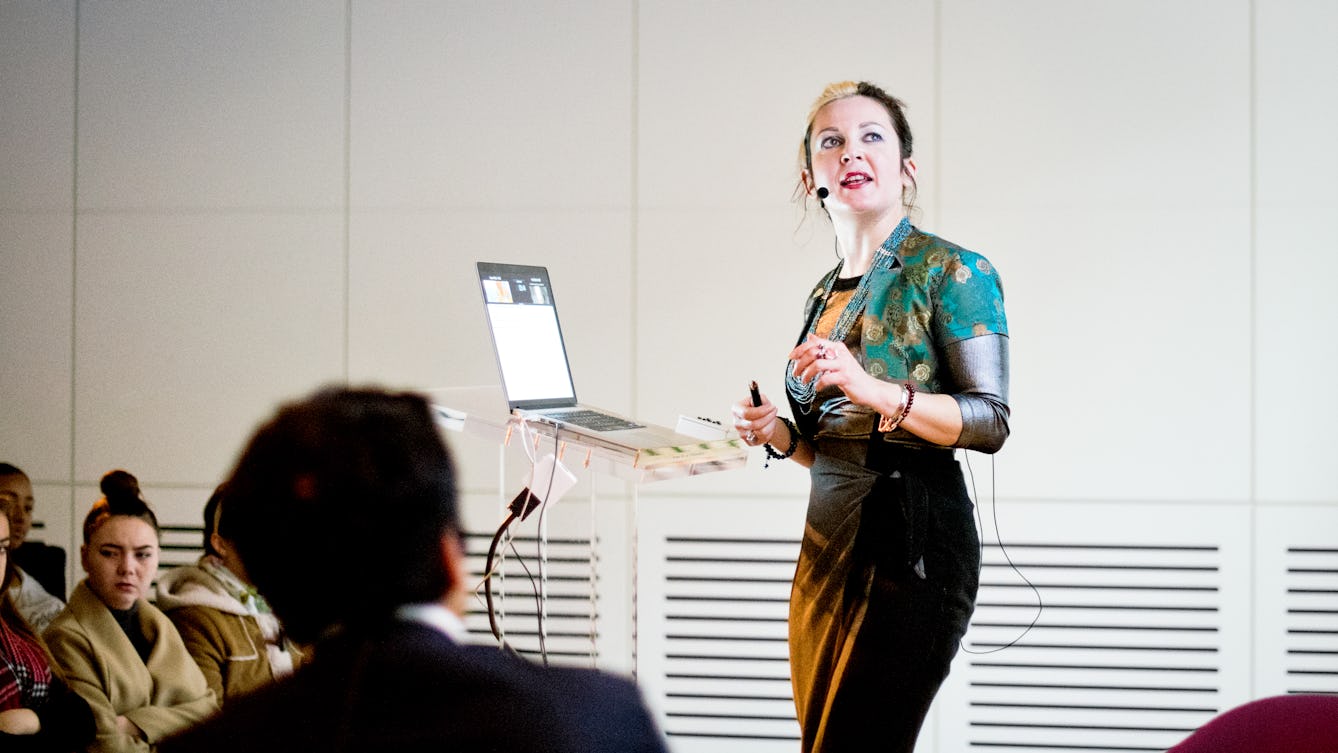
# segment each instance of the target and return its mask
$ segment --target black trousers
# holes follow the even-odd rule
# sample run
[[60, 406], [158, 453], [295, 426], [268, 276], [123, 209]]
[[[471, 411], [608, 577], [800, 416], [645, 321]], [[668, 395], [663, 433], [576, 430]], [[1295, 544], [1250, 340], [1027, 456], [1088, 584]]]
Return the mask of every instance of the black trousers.
[[855, 457], [845, 442], [829, 455], [819, 442], [803, 541], [791, 597], [789, 632], [792, 679], [805, 753], [878, 750], [911, 752], [929, 707], [946, 676], [973, 611], [979, 576], [979, 544], [969, 498], [957, 463], [949, 450], [921, 449], [873, 441], [863, 458]]

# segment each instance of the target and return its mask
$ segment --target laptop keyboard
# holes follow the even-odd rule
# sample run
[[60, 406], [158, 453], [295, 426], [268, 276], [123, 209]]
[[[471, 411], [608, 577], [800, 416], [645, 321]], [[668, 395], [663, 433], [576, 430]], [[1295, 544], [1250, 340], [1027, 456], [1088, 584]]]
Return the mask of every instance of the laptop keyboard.
[[572, 424], [596, 431], [613, 431], [640, 428], [644, 425], [629, 421], [598, 411], [587, 409], [579, 409], [575, 410], [548, 414], [553, 418], [562, 422]]

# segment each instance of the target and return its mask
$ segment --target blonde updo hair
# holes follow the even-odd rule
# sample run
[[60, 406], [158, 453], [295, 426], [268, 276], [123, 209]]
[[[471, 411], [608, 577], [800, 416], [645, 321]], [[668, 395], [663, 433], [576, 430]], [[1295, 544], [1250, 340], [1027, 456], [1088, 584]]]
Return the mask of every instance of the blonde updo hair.
[[[913, 155], [913, 137], [904, 112], [905, 104], [876, 85], [866, 81], [843, 81], [829, 84], [812, 104], [808, 114], [805, 131], [799, 152], [799, 179], [795, 194], [797, 199], [805, 201], [808, 194], [804, 176], [812, 173], [812, 157], [811, 140], [814, 122], [819, 111], [832, 102], [856, 96], [864, 96], [875, 100], [886, 109], [900, 144], [901, 170], [905, 174], [904, 161]], [[902, 203], [908, 215], [913, 210], [916, 197], [916, 185], [912, 176], [911, 186], [903, 190]]]

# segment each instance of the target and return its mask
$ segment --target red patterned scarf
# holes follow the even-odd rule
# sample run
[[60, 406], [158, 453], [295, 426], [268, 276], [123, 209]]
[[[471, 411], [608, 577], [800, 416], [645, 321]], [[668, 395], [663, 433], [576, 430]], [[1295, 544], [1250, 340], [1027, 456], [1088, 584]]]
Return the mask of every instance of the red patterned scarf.
[[47, 699], [52, 678], [51, 666], [41, 647], [29, 638], [13, 630], [0, 618], [0, 710], [40, 707]]

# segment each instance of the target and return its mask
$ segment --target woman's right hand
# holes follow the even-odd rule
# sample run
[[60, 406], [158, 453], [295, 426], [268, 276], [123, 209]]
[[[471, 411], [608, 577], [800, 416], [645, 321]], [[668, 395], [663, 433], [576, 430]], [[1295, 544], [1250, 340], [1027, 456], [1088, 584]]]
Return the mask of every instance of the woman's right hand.
[[763, 393], [760, 406], [754, 406], [750, 395], [732, 405], [734, 426], [745, 443], [752, 447], [771, 442], [780, 423], [777, 419], [777, 409]]
[[0, 732], [15, 735], [27, 735], [39, 733], [41, 728], [40, 720], [36, 713], [30, 709], [23, 708], [0, 711]]

